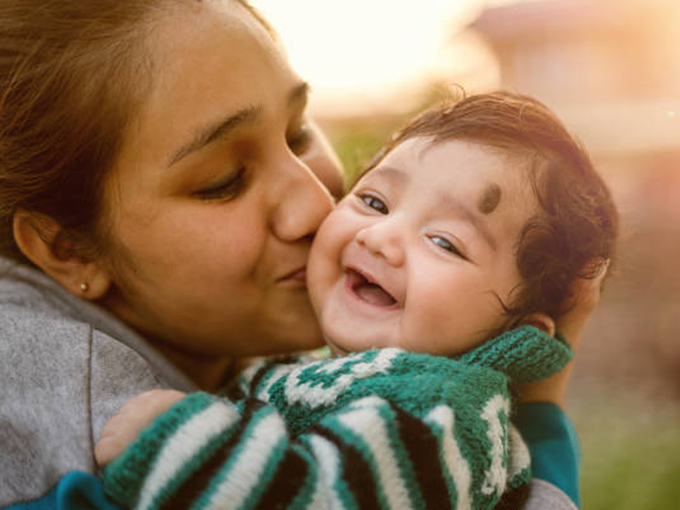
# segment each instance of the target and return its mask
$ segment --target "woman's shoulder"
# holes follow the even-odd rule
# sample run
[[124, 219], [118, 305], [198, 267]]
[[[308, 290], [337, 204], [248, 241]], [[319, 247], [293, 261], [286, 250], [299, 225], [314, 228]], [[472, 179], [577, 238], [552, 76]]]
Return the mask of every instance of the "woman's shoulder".
[[88, 343], [90, 331], [86, 324], [73, 319], [51, 303], [55, 299], [44, 286], [40, 285], [40, 276], [29, 268], [14, 265], [2, 260], [0, 276], [0, 385], [4, 388], [0, 397], [0, 420], [3, 424], [0, 434], [0, 450], [10, 452], [0, 485], [0, 506], [11, 502], [40, 496], [57, 481], [61, 470], [65, 473], [69, 465], [88, 471], [93, 471], [90, 443], [91, 427], [88, 417], [90, 358]]
[[195, 387], [175, 368], [133, 331], [105, 311], [72, 295], [37, 270], [3, 261], [0, 265], [0, 384], [4, 389], [0, 394], [0, 450], [13, 452], [0, 484], [0, 507], [12, 501], [39, 497], [64, 474], [73, 469], [94, 473], [92, 449], [106, 420], [116, 412], [126, 399], [153, 388], [168, 387], [191, 390]]
[[125, 380], [135, 379], [134, 374], [129, 371], [131, 367], [146, 367], [162, 384], [180, 389], [193, 390], [193, 384], [136, 332], [101, 307], [73, 295], [41, 271], [0, 257], [0, 350], [27, 359], [36, 357], [49, 359], [52, 367], [61, 360], [69, 364], [92, 363], [93, 376], [117, 372], [121, 366], [127, 368]]
[[188, 391], [195, 389], [194, 384], [138, 334], [103, 308], [74, 296], [56, 282], [38, 270], [0, 258], [0, 366], [7, 369], [0, 372], [0, 380], [11, 378], [13, 383], [10, 387], [40, 383], [65, 388], [71, 385], [90, 389], [92, 399], [102, 396], [99, 392], [133, 393], [138, 386], [143, 392], [152, 384], [156, 387], [171, 387]]
[[14, 317], [20, 317], [27, 314], [40, 317], [51, 318], [53, 322], [72, 322], [80, 317], [81, 300], [72, 295], [55, 281], [38, 269], [4, 258], [0, 256], [0, 307], [2, 314]]
[[51, 286], [48, 277], [31, 268], [0, 259], [0, 365], [7, 365], [8, 370], [0, 371], [0, 379], [9, 377], [19, 380], [28, 377], [35, 377], [59, 370], [61, 358], [68, 361], [70, 365], [80, 359], [86, 359], [89, 355], [87, 344], [91, 335], [89, 325], [71, 313], [67, 302], [56, 288], [56, 281]]

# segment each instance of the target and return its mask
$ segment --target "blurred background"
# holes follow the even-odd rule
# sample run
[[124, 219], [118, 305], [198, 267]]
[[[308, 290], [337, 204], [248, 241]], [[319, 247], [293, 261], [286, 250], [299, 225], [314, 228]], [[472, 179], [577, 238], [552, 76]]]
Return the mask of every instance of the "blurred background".
[[298, 71], [314, 87], [312, 111], [329, 135], [350, 174], [365, 162], [396, 127], [415, 112], [442, 98], [458, 96], [462, 87], [468, 94], [503, 88], [534, 95], [554, 109], [570, 129], [587, 147], [614, 194], [622, 217], [620, 252], [614, 274], [607, 282], [601, 305], [587, 326], [571, 384], [568, 405], [582, 440], [582, 509], [655, 510], [680, 508], [680, 225], [680, 0], [555, 0], [507, 1], [461, 0], [406, 2], [375, 0], [251, 0], [276, 26]]

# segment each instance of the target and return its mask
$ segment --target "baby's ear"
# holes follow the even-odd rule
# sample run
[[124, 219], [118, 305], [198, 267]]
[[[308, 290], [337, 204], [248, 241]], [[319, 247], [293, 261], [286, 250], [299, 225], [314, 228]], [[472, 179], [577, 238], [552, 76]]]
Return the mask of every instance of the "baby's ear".
[[538, 312], [528, 314], [528, 315], [521, 319], [517, 325], [517, 326], [528, 325], [533, 326], [549, 335], [549, 336], [554, 337], [556, 328], [554, 320], [546, 314]]

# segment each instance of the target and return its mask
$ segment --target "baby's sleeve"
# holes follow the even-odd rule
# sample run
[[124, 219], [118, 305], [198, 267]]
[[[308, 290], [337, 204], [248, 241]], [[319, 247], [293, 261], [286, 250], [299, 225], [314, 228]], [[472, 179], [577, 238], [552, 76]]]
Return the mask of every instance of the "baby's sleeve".
[[270, 367], [275, 372], [254, 370], [240, 387], [246, 399], [237, 401], [194, 392], [158, 418], [105, 472], [105, 492], [121, 505], [147, 509], [189, 507], [193, 504], [234, 508], [412, 508], [453, 508], [469, 504], [490, 509], [506, 489], [521, 489], [528, 480], [528, 451], [509, 424], [510, 404], [505, 386], [507, 378], [498, 372], [481, 367], [468, 367], [456, 360], [385, 349], [316, 364]]
[[489, 368], [507, 375], [513, 383], [523, 384], [544, 379], [556, 373], [573, 359], [573, 352], [564, 339], [552, 337], [546, 333], [532, 326], [526, 325], [508, 331], [455, 358], [468, 365]]
[[549, 482], [567, 494], [577, 507], [580, 506], [579, 475], [580, 452], [577, 434], [573, 425], [566, 414], [555, 404], [543, 402], [519, 404], [514, 421], [521, 433], [530, 450], [532, 462], [532, 474], [534, 478]]

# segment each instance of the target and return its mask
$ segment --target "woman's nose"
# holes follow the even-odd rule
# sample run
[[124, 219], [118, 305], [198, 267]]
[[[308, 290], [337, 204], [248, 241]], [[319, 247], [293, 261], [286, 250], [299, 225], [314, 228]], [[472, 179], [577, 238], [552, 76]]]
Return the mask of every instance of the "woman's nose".
[[332, 211], [334, 201], [329, 192], [309, 168], [294, 155], [289, 152], [278, 165], [278, 170], [270, 195], [273, 206], [273, 213], [271, 217], [271, 227], [276, 237], [286, 242], [293, 242], [305, 238], [311, 238], [327, 215]]
[[394, 220], [384, 220], [359, 230], [356, 234], [355, 238], [358, 244], [364, 247], [374, 255], [383, 257], [390, 265], [397, 267], [402, 265], [405, 259], [405, 255], [400, 225]]
[[343, 196], [343, 177], [342, 166], [340, 160], [321, 130], [313, 121], [309, 121], [309, 126], [310, 144], [306, 151], [299, 157], [319, 179], [328, 190], [334, 198], [339, 199]]

